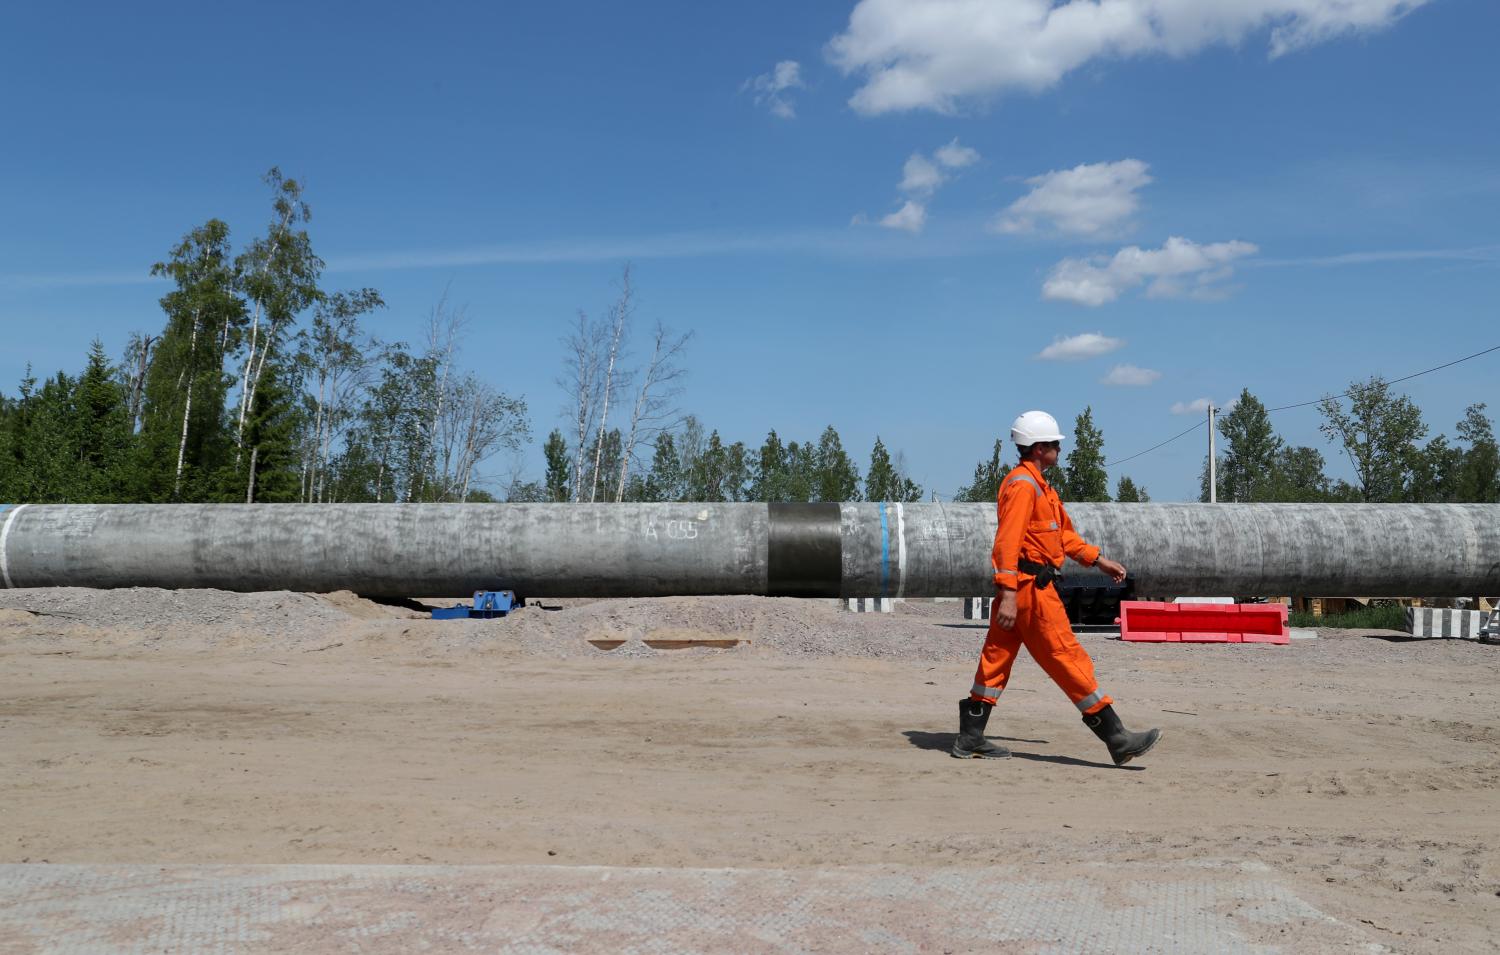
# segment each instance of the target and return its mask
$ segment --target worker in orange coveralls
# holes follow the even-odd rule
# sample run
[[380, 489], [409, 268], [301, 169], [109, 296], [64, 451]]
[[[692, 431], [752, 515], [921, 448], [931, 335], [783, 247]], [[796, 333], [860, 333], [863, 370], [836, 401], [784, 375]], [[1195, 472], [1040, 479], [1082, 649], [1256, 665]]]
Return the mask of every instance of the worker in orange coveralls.
[[1004, 758], [1011, 752], [987, 740], [984, 731], [991, 711], [1009, 681], [1012, 668], [1022, 645], [1077, 706], [1085, 723], [1105, 743], [1116, 766], [1147, 752], [1160, 738], [1160, 730], [1127, 731], [1095, 679], [1092, 660], [1076, 640], [1056, 586], [1065, 557], [1098, 568], [1118, 583], [1126, 578], [1125, 566], [1100, 554], [1099, 548], [1084, 541], [1074, 530], [1058, 495], [1042, 475], [1057, 462], [1063, 437], [1054, 418], [1043, 411], [1028, 411], [1015, 420], [1010, 435], [1020, 454], [1020, 464], [1005, 477], [998, 490], [999, 524], [992, 555], [997, 597], [994, 602], [988, 632], [969, 698], [960, 702], [960, 729], [951, 753], [956, 758]]

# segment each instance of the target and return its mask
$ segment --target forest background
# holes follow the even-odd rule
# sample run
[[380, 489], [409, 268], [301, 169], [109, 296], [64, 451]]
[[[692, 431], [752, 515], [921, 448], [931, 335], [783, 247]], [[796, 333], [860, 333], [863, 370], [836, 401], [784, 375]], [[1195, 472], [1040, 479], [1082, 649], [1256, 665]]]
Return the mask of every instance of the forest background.
[[[133, 333], [123, 356], [110, 356], [95, 338], [75, 375], [61, 369], [40, 381], [29, 369], [13, 396], [0, 391], [0, 500], [12, 503], [105, 502], [432, 502], [847, 501], [990, 500], [1016, 456], [1002, 435], [962, 488], [929, 490], [916, 483], [904, 455], [877, 438], [862, 469], [830, 423], [819, 435], [787, 440], [771, 426], [759, 446], [725, 438], [686, 409], [692, 331], [639, 327], [632, 268], [623, 265], [614, 301], [596, 318], [581, 309], [568, 327], [557, 384], [564, 398], [561, 420], [544, 439], [545, 474], [485, 467], [533, 440], [532, 409], [524, 397], [504, 393], [465, 363], [466, 309], [443, 296], [430, 308], [418, 341], [378, 341], [361, 321], [385, 304], [376, 288], [329, 290], [306, 226], [312, 212], [299, 183], [273, 167], [264, 178], [272, 196], [265, 230], [236, 251], [227, 223], [215, 218], [189, 230], [150, 271], [173, 285], [161, 299], [163, 327]], [[1323, 452], [1280, 438], [1263, 403], [1246, 389], [1218, 418], [1217, 499], [1224, 502], [1296, 501], [1500, 502], [1500, 453], [1485, 403], [1468, 406], [1453, 435], [1433, 434], [1414, 401], [1377, 376], [1318, 401], [1322, 435], [1350, 463], [1355, 480], [1329, 477]], [[1140, 502], [1150, 494], [1124, 473], [1110, 486], [1103, 434], [1088, 406], [1075, 419], [1063, 464], [1048, 475], [1068, 500]], [[1204, 456], [1199, 500], [1209, 500], [1210, 469]]]

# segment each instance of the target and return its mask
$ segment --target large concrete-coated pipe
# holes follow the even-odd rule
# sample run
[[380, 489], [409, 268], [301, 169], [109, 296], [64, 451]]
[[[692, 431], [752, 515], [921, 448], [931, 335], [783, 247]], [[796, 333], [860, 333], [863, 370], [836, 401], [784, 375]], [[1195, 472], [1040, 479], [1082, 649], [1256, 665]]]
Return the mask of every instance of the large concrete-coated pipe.
[[[992, 592], [990, 552], [996, 525], [995, 507], [987, 504], [678, 504], [600, 505], [542, 504], [402, 505], [0, 505], [0, 579], [6, 587], [77, 586], [323, 591], [346, 589], [373, 596], [462, 594], [478, 589], [512, 589], [531, 596], [642, 596], [732, 594], [815, 596], [973, 596]], [[1129, 567], [1138, 593], [1153, 595], [1451, 596], [1500, 594], [1500, 505], [1074, 504], [1068, 509], [1080, 534]], [[1070, 574], [1092, 573], [1069, 563]]]

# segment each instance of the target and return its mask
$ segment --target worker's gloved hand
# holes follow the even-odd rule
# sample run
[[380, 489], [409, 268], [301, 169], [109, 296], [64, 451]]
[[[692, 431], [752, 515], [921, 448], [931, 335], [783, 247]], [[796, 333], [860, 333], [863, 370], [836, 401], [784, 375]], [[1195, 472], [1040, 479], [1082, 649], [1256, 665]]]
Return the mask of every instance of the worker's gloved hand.
[[1126, 568], [1118, 562], [1101, 556], [1097, 561], [1095, 566], [1117, 583], [1122, 582], [1125, 578], [1127, 574]]
[[992, 608], [992, 614], [1002, 630], [1011, 630], [1015, 626], [1017, 615], [1017, 604], [1016, 591], [1008, 588], [998, 588], [998, 596]]

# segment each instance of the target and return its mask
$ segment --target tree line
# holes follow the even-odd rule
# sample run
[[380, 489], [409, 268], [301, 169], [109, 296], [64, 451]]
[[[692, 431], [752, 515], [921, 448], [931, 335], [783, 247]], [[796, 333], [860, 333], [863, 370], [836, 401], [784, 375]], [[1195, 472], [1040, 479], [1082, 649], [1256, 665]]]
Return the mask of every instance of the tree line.
[[[726, 440], [680, 407], [691, 335], [655, 323], [633, 363], [637, 297], [629, 265], [621, 273], [617, 297], [597, 319], [580, 310], [564, 338], [562, 425], [547, 435], [542, 478], [529, 480], [518, 470], [499, 486], [480, 477], [484, 463], [531, 440], [528, 405], [457, 365], [467, 311], [439, 298], [417, 343], [379, 341], [362, 322], [385, 303], [375, 288], [328, 290], [306, 226], [311, 214], [300, 184], [273, 167], [264, 178], [272, 197], [265, 231], [236, 251], [226, 222], [213, 218], [185, 234], [150, 271], [172, 283], [160, 300], [164, 323], [154, 334], [135, 333], [117, 363], [95, 339], [77, 376], [61, 372], [40, 382], [28, 369], [15, 396], [0, 395], [0, 502], [414, 502], [919, 501], [926, 492], [912, 478], [904, 457], [877, 437], [862, 475], [832, 424], [814, 439], [788, 440], [772, 429], [758, 448]], [[1321, 432], [1350, 462], [1355, 480], [1330, 478], [1321, 451], [1288, 443], [1276, 433], [1265, 405], [1246, 389], [1218, 422], [1217, 499], [1224, 502], [1500, 502], [1500, 453], [1484, 403], [1468, 406], [1452, 438], [1430, 435], [1417, 405], [1376, 376], [1319, 402]], [[1143, 502], [1151, 497], [1126, 474], [1111, 489], [1103, 435], [1088, 406], [1077, 416], [1064, 460], [1046, 475], [1067, 501]], [[998, 439], [954, 500], [992, 502], [1015, 457], [1008, 441]], [[1209, 464], [1204, 456], [1199, 500], [1209, 500]]]
[[328, 290], [322, 286], [323, 267], [305, 228], [311, 214], [300, 184], [273, 167], [264, 178], [271, 191], [271, 216], [265, 232], [235, 251], [227, 224], [216, 217], [191, 230], [150, 271], [173, 285], [160, 300], [165, 325], [154, 334], [132, 334], [122, 361], [112, 362], [98, 339], [91, 344], [85, 366], [76, 377], [61, 371], [40, 383], [28, 369], [15, 396], [0, 395], [0, 500], [16, 502], [340, 502], [493, 500], [475, 484], [480, 464], [501, 449], [517, 447], [530, 436], [526, 405], [456, 366], [457, 348], [466, 315], [441, 299], [429, 314], [424, 342], [380, 342], [362, 327], [362, 318], [385, 305], [376, 289]]
[[909, 502], [923, 500], [924, 489], [908, 475], [903, 454], [892, 454], [880, 437], [876, 438], [864, 477], [833, 426], [826, 427], [816, 441], [785, 441], [773, 428], [757, 450], [740, 441], [727, 445], [716, 430], [708, 431], [696, 416], [686, 415], [675, 428], [659, 432], [651, 442], [649, 464], [621, 484], [625, 443], [619, 428], [604, 433], [601, 452], [578, 483], [573, 477], [575, 456], [560, 428], [551, 432], [543, 446], [546, 465], [544, 480], [514, 487], [508, 500], [546, 502], [589, 501], [590, 497], [578, 495], [579, 487], [599, 489], [595, 502], [827, 502], [872, 501]]
[[[1356, 480], [1329, 477], [1323, 453], [1312, 447], [1291, 445], [1274, 430], [1267, 407], [1246, 388], [1216, 424], [1220, 440], [1213, 469], [1217, 501], [1233, 503], [1314, 502], [1500, 503], [1500, 450], [1485, 403], [1470, 404], [1455, 429], [1456, 439], [1440, 434], [1425, 441], [1430, 431], [1415, 403], [1378, 376], [1351, 383], [1345, 394], [1325, 397], [1317, 403], [1321, 415], [1320, 432], [1349, 459]], [[1145, 502], [1150, 496], [1127, 475], [1121, 475], [1111, 498], [1103, 436], [1087, 406], [1075, 419], [1074, 434], [1064, 461], [1045, 475], [1065, 500], [1088, 502]], [[993, 501], [1002, 479], [1014, 465], [1015, 454], [1006, 441], [996, 439], [990, 459], [977, 463], [970, 483], [957, 490], [955, 501]], [[1210, 501], [1210, 469], [1207, 454], [1200, 467], [1199, 501]]]
[[[1218, 428], [1225, 444], [1217, 459], [1217, 496], [1220, 501], [1243, 502], [1291, 501], [1318, 502], [1500, 503], [1500, 450], [1485, 403], [1470, 404], [1456, 427], [1455, 441], [1442, 434], [1425, 441], [1430, 431], [1415, 403], [1378, 376], [1351, 383], [1344, 395], [1327, 396], [1318, 402], [1321, 434], [1348, 459], [1354, 474], [1354, 481], [1327, 477], [1323, 455], [1311, 447], [1291, 446], [1275, 432], [1265, 405], [1246, 389], [1231, 410], [1219, 419]], [[1200, 479], [1200, 500], [1209, 500], [1209, 481], [1206, 455]]]

